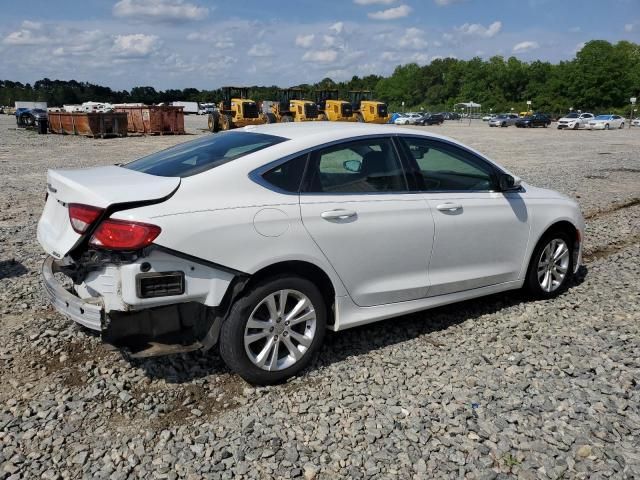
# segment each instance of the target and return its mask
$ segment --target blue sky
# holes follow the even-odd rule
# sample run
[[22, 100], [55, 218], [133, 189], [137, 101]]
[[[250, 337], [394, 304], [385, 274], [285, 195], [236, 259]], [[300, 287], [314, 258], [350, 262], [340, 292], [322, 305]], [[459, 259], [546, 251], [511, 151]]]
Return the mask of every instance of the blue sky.
[[555, 62], [573, 57], [583, 42], [593, 39], [640, 41], [640, 0], [583, 0], [579, 2], [551, 0], [277, 0], [97, 0], [73, 1], [30, 0], [26, 2], [4, 2], [0, 19], [0, 78], [29, 82], [45, 77], [93, 82], [119, 89], [148, 84], [159, 89], [192, 87], [215, 88], [227, 83], [287, 86], [304, 82], [314, 82], [328, 76], [337, 80], [349, 79], [352, 75], [390, 74], [396, 65], [411, 62], [426, 64], [436, 58], [449, 56], [466, 59], [476, 56], [488, 58], [494, 55], [515, 56], [523, 60], [543, 59]]

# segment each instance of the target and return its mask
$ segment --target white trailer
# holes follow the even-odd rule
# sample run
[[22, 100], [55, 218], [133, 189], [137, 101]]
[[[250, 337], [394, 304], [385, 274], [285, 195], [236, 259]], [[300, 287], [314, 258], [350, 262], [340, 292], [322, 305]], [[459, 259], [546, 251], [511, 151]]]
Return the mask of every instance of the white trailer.
[[199, 110], [199, 104], [198, 102], [176, 101], [171, 103], [172, 106], [176, 106], [183, 107], [183, 112], [186, 114], [198, 114]]
[[47, 110], [47, 102], [35, 101], [15, 101], [15, 107], [16, 109], [21, 108], [36, 109], [40, 109]]

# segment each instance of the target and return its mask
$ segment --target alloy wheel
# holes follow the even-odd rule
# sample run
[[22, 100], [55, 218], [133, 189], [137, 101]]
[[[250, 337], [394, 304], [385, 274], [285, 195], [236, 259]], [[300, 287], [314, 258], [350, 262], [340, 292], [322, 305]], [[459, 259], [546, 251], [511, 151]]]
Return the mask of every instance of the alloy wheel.
[[290, 367], [299, 361], [305, 354], [311, 345], [316, 333], [316, 313], [313, 305], [309, 298], [300, 291], [289, 289], [273, 292], [259, 302], [250, 315], [245, 328], [244, 339], [245, 350], [251, 362], [261, 369], [269, 371], [279, 371]]
[[550, 293], [555, 291], [562, 286], [568, 271], [570, 262], [570, 252], [568, 247], [564, 240], [557, 238], [551, 240], [545, 247], [542, 252], [537, 267], [537, 276], [540, 287], [545, 292]]

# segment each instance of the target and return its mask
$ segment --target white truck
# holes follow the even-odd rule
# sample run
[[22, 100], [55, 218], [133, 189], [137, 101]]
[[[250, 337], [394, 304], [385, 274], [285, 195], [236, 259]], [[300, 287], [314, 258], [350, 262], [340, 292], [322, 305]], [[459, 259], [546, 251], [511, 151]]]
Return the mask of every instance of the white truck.
[[173, 106], [179, 106], [183, 107], [183, 112], [186, 114], [198, 114], [200, 108], [199, 107], [199, 103], [197, 102], [179, 101], [175, 101], [170, 104]]

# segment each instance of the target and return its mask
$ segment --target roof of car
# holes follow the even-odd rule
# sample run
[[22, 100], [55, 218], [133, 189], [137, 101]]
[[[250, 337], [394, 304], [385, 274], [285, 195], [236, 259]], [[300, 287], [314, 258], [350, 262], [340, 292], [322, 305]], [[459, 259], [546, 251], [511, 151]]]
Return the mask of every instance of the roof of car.
[[239, 130], [278, 136], [292, 140], [307, 139], [312, 136], [316, 138], [323, 137], [327, 140], [337, 140], [345, 138], [370, 135], [386, 134], [390, 135], [403, 133], [404, 134], [421, 135], [454, 141], [446, 137], [422, 130], [409, 128], [403, 128], [396, 125], [388, 124], [370, 124], [355, 122], [340, 122], [319, 121], [315, 122], [293, 122], [269, 124], [245, 127]]

